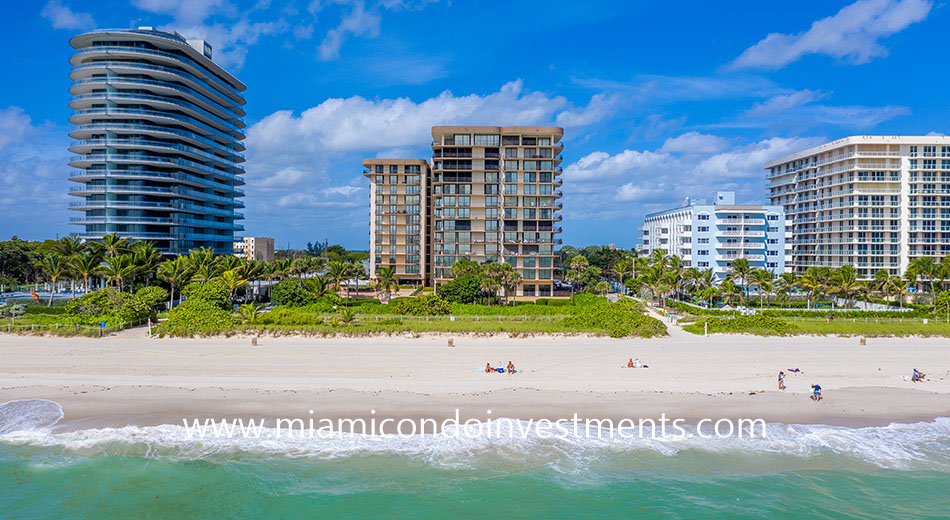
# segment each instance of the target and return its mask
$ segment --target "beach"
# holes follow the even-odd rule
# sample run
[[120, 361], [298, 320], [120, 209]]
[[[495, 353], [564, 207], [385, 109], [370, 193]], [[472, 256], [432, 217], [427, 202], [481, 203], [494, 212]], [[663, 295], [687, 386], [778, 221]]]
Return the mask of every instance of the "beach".
[[[950, 356], [946, 339], [870, 338], [863, 347], [857, 338], [688, 335], [674, 326], [669, 337], [645, 340], [574, 336], [493, 337], [450, 336], [340, 338], [260, 337], [254, 347], [249, 337], [191, 339], [149, 338], [138, 328], [101, 339], [0, 335], [0, 493], [3, 513], [12, 517], [82, 518], [90, 509], [105, 517], [233, 517], [238, 510], [249, 515], [291, 518], [443, 517], [476, 518], [504, 503], [504, 516], [530, 518], [650, 516], [727, 518], [800, 515], [884, 517], [933, 516], [950, 507], [948, 500], [932, 492], [947, 485], [950, 438]], [[477, 430], [444, 425], [427, 435], [367, 434], [354, 427], [348, 435], [322, 437], [279, 430], [278, 419], [398, 420], [451, 419], [458, 409], [460, 421], [474, 420]], [[198, 434], [194, 420], [266, 421], [266, 428], [227, 435]], [[542, 435], [541, 419], [569, 419], [615, 421], [553, 437]], [[732, 431], [713, 437], [711, 421], [744, 419], [765, 420], [759, 438]], [[684, 420], [685, 435], [647, 423], [647, 429], [623, 436], [622, 421], [664, 417]], [[484, 373], [485, 363], [503, 367], [510, 360], [519, 368], [517, 374]], [[904, 379], [915, 367], [927, 372], [927, 382], [916, 384]], [[808, 397], [811, 383], [822, 385], [824, 400], [815, 403]], [[493, 421], [511, 426], [499, 436], [486, 427]], [[777, 371], [786, 370], [786, 392], [777, 391]], [[625, 369], [629, 358], [638, 358], [650, 368]]]
[[[872, 338], [862, 347], [857, 338], [817, 337], [768, 338], [739, 335], [694, 336], [671, 328], [671, 337], [645, 340], [576, 336], [543, 336], [524, 338], [458, 336], [450, 348], [447, 336], [342, 338], [261, 337], [253, 347], [250, 338], [163, 339], [147, 337], [141, 328], [99, 339], [0, 335], [0, 401], [39, 398], [60, 402], [66, 414], [63, 423], [102, 426], [180, 424], [184, 417], [368, 417], [372, 410], [379, 417], [450, 417], [458, 408], [462, 418], [507, 417], [521, 419], [580, 417], [607, 418], [680, 417], [692, 423], [701, 418], [761, 418], [770, 422], [828, 424], [854, 426], [909, 422], [950, 415], [950, 350], [946, 338]], [[484, 372], [485, 363], [503, 367], [511, 360], [520, 372], [512, 375]], [[916, 384], [905, 379], [915, 367], [925, 372], [929, 380]], [[808, 398], [814, 383], [822, 385], [824, 398], [819, 404]], [[629, 358], [638, 358], [650, 368], [626, 369]], [[777, 390], [778, 371], [786, 371], [786, 392]], [[804, 374], [788, 373], [789, 368], [800, 368]]]

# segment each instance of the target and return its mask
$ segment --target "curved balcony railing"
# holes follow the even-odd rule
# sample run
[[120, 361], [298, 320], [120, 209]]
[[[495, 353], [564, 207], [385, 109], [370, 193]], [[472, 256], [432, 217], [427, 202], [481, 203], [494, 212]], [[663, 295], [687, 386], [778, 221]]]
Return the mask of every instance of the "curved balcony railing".
[[[147, 181], [190, 183], [194, 185], [216, 189], [221, 191], [233, 193], [237, 196], [244, 196], [244, 191], [233, 186], [191, 176], [186, 172], [159, 172], [147, 170], [132, 170], [128, 171], [118, 170], [90, 170], [88, 171], [71, 173], [69, 178], [75, 182], [86, 182], [78, 179], [135, 179]], [[71, 188], [71, 191], [79, 192], [84, 190], [77, 188]], [[107, 185], [121, 187], [124, 185]]]
[[232, 205], [239, 207], [243, 207], [243, 203], [238, 200], [198, 191], [179, 186], [169, 187], [141, 186], [118, 186], [114, 185], [106, 186], [87, 186], [74, 187], [70, 188], [69, 193], [73, 195], [88, 193], [113, 193], [117, 194], [121, 193], [136, 194], [140, 193], [174, 197], [186, 197]]
[[[117, 234], [125, 238], [139, 239], [179, 240], [173, 237], [170, 233], [160, 232], [121, 231], [116, 231]], [[81, 238], [94, 240], [102, 238], [104, 234], [112, 233], [114, 231], [102, 231], [98, 232], [81, 233], [77, 235]]]
[[[174, 81], [181, 81], [196, 92], [203, 95], [208, 94], [213, 95], [218, 92], [192, 75], [182, 70], [134, 62], [95, 62], [74, 67], [70, 76], [76, 82], [90, 80], [95, 78], [75, 78], [79, 75], [112, 72], [113, 76], [103, 75], [102, 79], [115, 78], [124, 78], [134, 74], [164, 74], [175, 78], [167, 80], [170, 85]], [[235, 101], [223, 95], [218, 105], [224, 106]], [[153, 81], [162, 82], [161, 78]]]
[[[244, 184], [243, 178], [237, 175], [219, 170], [206, 165], [185, 159], [178, 158], [174, 159], [148, 155], [98, 154], [79, 155], [70, 161], [70, 166], [81, 168], [75, 164], [84, 162], [97, 163], [116, 163], [120, 162], [141, 164], [146, 163], [186, 167], [233, 181], [239, 184]], [[70, 177], [83, 177], [80, 173], [70, 174]], [[93, 170], [89, 170], [89, 174], [98, 173]]]
[[203, 157], [221, 164], [243, 173], [243, 168], [233, 161], [194, 147], [160, 141], [145, 139], [131, 139], [108, 138], [104, 139], [98, 139], [78, 140], [71, 142], [70, 151], [74, 148], [79, 147], [93, 146], [112, 147], [128, 146], [134, 148], [150, 148], [186, 153]]
[[230, 117], [241, 119], [246, 115], [243, 109], [226, 99], [224, 103], [213, 100], [195, 89], [187, 88], [171, 82], [127, 77], [129, 76], [106, 76], [77, 80], [73, 82], [73, 87], [92, 86], [112, 86], [120, 84], [136, 86], [154, 87], [169, 90], [173, 90], [182, 94], [201, 100], [209, 106], [226, 113], [231, 113]]
[[234, 132], [241, 133], [244, 126], [244, 122], [237, 118], [225, 119], [193, 103], [168, 97], [149, 94], [142, 94], [111, 92], [99, 92], [95, 93], [77, 95], [73, 97], [73, 101], [108, 101], [118, 99], [122, 100], [143, 101], [151, 101], [159, 103], [164, 103], [190, 110], [209, 121], [213, 122], [221, 127], [226, 131], [230, 130]]
[[[96, 54], [104, 54], [108, 56], [115, 52], [145, 56], [151, 56], [183, 64], [196, 71], [204, 73], [207, 69], [190, 58], [170, 53], [140, 48], [121, 46], [92, 46], [76, 50], [72, 57]], [[207, 74], [205, 78], [201, 78], [190, 72], [180, 71], [191, 76], [201, 83], [206, 85], [212, 82], [215, 86], [219, 86], [227, 93], [232, 94], [243, 103], [243, 97], [238, 90], [212, 74]], [[76, 68], [84, 66], [80, 63]], [[94, 62], [98, 63], [112, 63], [110, 62]]]
[[72, 121], [75, 117], [90, 116], [122, 116], [131, 115], [142, 116], [159, 119], [168, 119], [176, 121], [216, 135], [223, 139], [235, 142], [242, 140], [245, 136], [239, 132], [239, 137], [230, 135], [220, 131], [194, 118], [173, 113], [156, 110], [130, 109], [117, 108], [97, 108], [91, 109], [77, 110], [70, 119]]
[[153, 224], [172, 225], [174, 221], [169, 217], [153, 217], [131, 216], [118, 216], [96, 217], [70, 217], [70, 223], [103, 224], [107, 223], [124, 224], [144, 223]]
[[[76, 138], [72, 134], [76, 132], [82, 132], [87, 131], [92, 132], [96, 131], [101, 132], [134, 131], [151, 133], [172, 135], [202, 143], [215, 148], [221, 151], [244, 160], [244, 154], [235, 149], [227, 147], [210, 138], [191, 132], [170, 128], [165, 126], [121, 123], [89, 123], [91, 124], [77, 125], [70, 131], [70, 136]], [[229, 143], [236, 145], [243, 149], [244, 147], [240, 141], [229, 140]]]

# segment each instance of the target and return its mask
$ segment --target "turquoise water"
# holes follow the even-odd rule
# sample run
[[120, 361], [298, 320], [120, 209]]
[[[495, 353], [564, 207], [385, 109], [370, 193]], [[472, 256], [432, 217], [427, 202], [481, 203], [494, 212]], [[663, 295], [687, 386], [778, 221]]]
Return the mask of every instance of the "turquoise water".
[[581, 518], [803, 518], [946, 518], [950, 511], [950, 418], [928, 423], [857, 429], [798, 425], [769, 425], [769, 438], [613, 442], [582, 439], [461, 440], [436, 437], [427, 440], [354, 438], [331, 441], [221, 440], [187, 440], [178, 426], [62, 431], [49, 428], [39, 413], [17, 423], [0, 408], [0, 518], [320, 518]]

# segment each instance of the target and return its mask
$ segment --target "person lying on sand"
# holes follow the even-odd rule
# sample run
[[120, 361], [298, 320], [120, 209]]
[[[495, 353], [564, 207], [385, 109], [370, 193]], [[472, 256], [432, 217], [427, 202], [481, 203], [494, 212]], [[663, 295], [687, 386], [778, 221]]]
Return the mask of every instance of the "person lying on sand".
[[816, 384], [810, 386], [813, 390], [813, 394], [810, 398], [817, 402], [821, 400], [822, 398], [821, 393], [821, 389], [820, 385]]
[[791, 373], [802, 374], [804, 373], [798, 368], [790, 368], [786, 370]]
[[512, 374], [516, 372], [516, 371], [515, 367], [511, 361], [510, 360], [507, 366], [507, 372], [508, 374]]
[[489, 364], [491, 363], [486, 363], [485, 372], [487, 373], [491, 373], [495, 371], [495, 369]]

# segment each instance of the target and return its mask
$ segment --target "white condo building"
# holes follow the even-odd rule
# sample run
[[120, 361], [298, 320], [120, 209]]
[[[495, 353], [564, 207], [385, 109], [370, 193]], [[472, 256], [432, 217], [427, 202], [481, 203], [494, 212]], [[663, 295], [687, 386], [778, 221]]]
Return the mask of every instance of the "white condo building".
[[638, 249], [643, 255], [659, 249], [681, 258], [685, 266], [712, 270], [717, 279], [723, 279], [729, 274], [732, 262], [739, 258], [746, 258], [753, 267], [766, 269], [778, 274], [786, 271], [788, 251], [786, 245], [786, 217], [782, 206], [736, 205], [734, 192], [718, 192], [714, 204], [687, 201], [681, 207], [646, 215], [641, 231]]
[[770, 203], [783, 206], [792, 224], [792, 265], [794, 272], [801, 272], [812, 266], [838, 267], [848, 264], [854, 265], [862, 278], [872, 278], [881, 268], [893, 275], [902, 274], [913, 259], [924, 256], [941, 257], [950, 254], [950, 136], [852, 136], [808, 149], [767, 163]]

